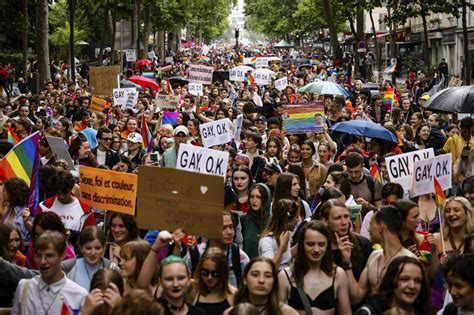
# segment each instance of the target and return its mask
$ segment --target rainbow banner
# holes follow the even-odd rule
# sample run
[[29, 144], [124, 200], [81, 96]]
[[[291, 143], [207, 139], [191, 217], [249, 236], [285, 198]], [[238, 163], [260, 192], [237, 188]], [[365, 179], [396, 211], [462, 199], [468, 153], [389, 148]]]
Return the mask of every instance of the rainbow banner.
[[287, 134], [302, 134], [306, 132], [318, 132], [318, 127], [316, 123], [315, 117], [316, 113], [324, 116], [324, 104], [321, 100], [316, 102], [311, 102], [302, 104], [294, 105], [282, 105], [283, 115], [283, 127]]
[[169, 80], [168, 79], [167, 84], [168, 96], [174, 96], [174, 91], [171, 85]]
[[21, 140], [21, 138], [15, 133], [11, 127], [9, 127], [7, 133], [7, 140], [8, 142], [14, 144], [12, 145], [17, 145]]
[[33, 215], [37, 205], [38, 197], [38, 171], [40, 155], [39, 154], [38, 145], [40, 138], [39, 132], [36, 132], [31, 135], [20, 142], [8, 152], [0, 162], [0, 182], [4, 182], [10, 178], [17, 177], [23, 179], [29, 187], [29, 199], [28, 206]]
[[146, 149], [147, 152], [151, 152], [153, 145], [152, 146], [153, 137], [152, 139], [152, 134], [149, 129], [147, 124], [145, 115], [143, 113], [142, 118], [141, 133], [143, 141], [142, 140], [142, 145], [144, 149]]
[[391, 87], [387, 87], [383, 98], [383, 105], [384, 109], [389, 110], [391, 111], [395, 100], [398, 100], [396, 96], [395, 95], [394, 89]]
[[392, 64], [386, 68], [383, 73], [384, 74], [393, 74], [391, 73], [395, 72], [396, 68], [396, 64]]

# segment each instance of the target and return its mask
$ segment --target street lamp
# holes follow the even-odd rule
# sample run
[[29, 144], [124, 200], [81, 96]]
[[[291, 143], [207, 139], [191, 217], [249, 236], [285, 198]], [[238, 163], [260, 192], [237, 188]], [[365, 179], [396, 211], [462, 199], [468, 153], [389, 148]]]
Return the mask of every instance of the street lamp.
[[239, 37], [239, 27], [235, 27], [235, 34], [236, 46], [236, 50], [238, 50], [238, 45], [239, 45], [238, 41]]

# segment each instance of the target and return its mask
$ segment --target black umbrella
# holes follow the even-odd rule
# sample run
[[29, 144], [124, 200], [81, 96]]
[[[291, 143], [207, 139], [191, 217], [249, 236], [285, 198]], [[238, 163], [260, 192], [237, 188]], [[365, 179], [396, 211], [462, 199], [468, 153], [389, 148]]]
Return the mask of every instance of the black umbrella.
[[142, 92], [144, 91], [142, 87], [140, 85], [130, 81], [126, 80], [121, 80], [120, 83], [120, 87], [123, 88], [136, 88], [138, 92]]
[[181, 86], [185, 85], [189, 83], [189, 82], [190, 81], [185, 78], [177, 76], [173, 76], [175, 77], [171, 77], [167, 80], [169, 80], [170, 84], [174, 85], [178, 85]]
[[424, 105], [425, 108], [432, 111], [448, 113], [469, 113], [474, 114], [474, 85], [469, 86], [453, 87], [447, 88], [433, 95]]

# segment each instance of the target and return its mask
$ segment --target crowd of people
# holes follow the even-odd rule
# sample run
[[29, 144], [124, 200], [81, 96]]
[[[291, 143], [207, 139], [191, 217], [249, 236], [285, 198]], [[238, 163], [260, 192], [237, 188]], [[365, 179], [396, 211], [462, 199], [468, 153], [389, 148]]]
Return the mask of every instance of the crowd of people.
[[[243, 54], [227, 47], [215, 47], [203, 59], [199, 49], [179, 52], [169, 67], [154, 61], [150, 67], [161, 89], [140, 91], [136, 106], [124, 110], [109, 98], [110, 107], [101, 112], [90, 111], [91, 91], [86, 77], [73, 82], [58, 76], [46, 83], [37, 95], [27, 91], [18, 97], [0, 97], [0, 157], [6, 156], [13, 146], [8, 137], [12, 132], [21, 139], [40, 132], [39, 152], [41, 157], [38, 178], [40, 202], [36, 209], [28, 209], [29, 185], [21, 178], [10, 178], [3, 183], [0, 235], [0, 312], [15, 314], [402, 314], [474, 314], [474, 250], [472, 233], [474, 197], [474, 118], [429, 112], [423, 105], [430, 96], [431, 80], [422, 71], [412, 75], [406, 86], [398, 87], [381, 81], [378, 91], [368, 90], [360, 79], [352, 78], [351, 68], [317, 50], [299, 53], [312, 63], [299, 67], [286, 51], [261, 50], [261, 56], [278, 55], [281, 61], [267, 64], [277, 75], [267, 87], [254, 84], [247, 72], [245, 82], [235, 82], [218, 75], [211, 85], [205, 85], [203, 95], [190, 95], [185, 79], [169, 85], [169, 77], [186, 77], [191, 62], [211, 65], [217, 75], [243, 63]], [[140, 230], [134, 216], [93, 208], [82, 200], [78, 172], [80, 165], [127, 173], [137, 173], [140, 166], [175, 168], [180, 144], [203, 146], [199, 124], [227, 118], [234, 122], [240, 114], [243, 120], [241, 133], [230, 142], [211, 149], [229, 152], [228, 168], [225, 176], [222, 235], [220, 239], [207, 239], [199, 235], [189, 235], [182, 228], [174, 231]], [[436, 155], [452, 154], [452, 185], [443, 204], [437, 204], [434, 193], [414, 197], [410, 189], [390, 180], [385, 158], [432, 147]], [[289, 134], [283, 126], [282, 105], [314, 102], [324, 102], [324, 124], [320, 130], [297, 134]], [[398, 143], [331, 131], [333, 124], [350, 120], [373, 120], [394, 134]], [[298, 92], [302, 87], [315, 80], [332, 81], [350, 93], [349, 97]], [[156, 94], [179, 95], [178, 116], [172, 124], [163, 123], [164, 114], [156, 102]], [[67, 144], [74, 168], [53, 153], [46, 136], [62, 137]], [[382, 99], [387, 87], [394, 87], [399, 100], [384, 109]], [[146, 127], [152, 134], [151, 149], [144, 150], [142, 131]], [[274, 80], [287, 77], [289, 86], [280, 91], [274, 87]], [[371, 177], [369, 171], [374, 163], [380, 170], [380, 179]], [[148, 69], [129, 69], [122, 75], [124, 79]], [[1, 94], [17, 85], [0, 86]]]

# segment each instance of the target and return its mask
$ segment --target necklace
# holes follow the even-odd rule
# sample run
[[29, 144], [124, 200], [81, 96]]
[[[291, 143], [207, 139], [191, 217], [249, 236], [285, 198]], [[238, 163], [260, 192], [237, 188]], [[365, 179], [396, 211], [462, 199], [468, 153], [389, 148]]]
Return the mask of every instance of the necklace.
[[[402, 250], [403, 246], [399, 246], [401, 247], [389, 258], [387, 262], [385, 262], [381, 272], [379, 272], [380, 262], [380, 257], [377, 264], [377, 271], [376, 275], [377, 277], [377, 281], [376, 283], [378, 288], [379, 281], [381, 280], [381, 276], [384, 272], [388, 266], [398, 253]], [[383, 258], [383, 255], [382, 256]]]
[[[61, 291], [65, 286], [67, 284], [66, 280], [65, 283], [62, 285], [58, 291], [53, 297], [50, 303], [47, 308], [45, 308], [45, 304], [42, 299], [42, 295], [39, 286], [39, 282], [37, 287], [38, 291], [38, 294], [40, 299], [41, 305], [41, 307], [45, 315], [47, 315], [49, 312], [57, 297], [61, 292]], [[47, 286], [49, 287], [45, 290], [49, 292], [50, 289], [49, 286]], [[63, 299], [62, 295], [61, 298]]]
[[459, 247], [457, 246], [453, 236], [449, 232], [448, 237], [449, 241], [451, 246], [455, 252], [457, 257], [461, 255], [461, 251], [464, 245], [464, 244], [461, 240]]
[[186, 304], [184, 303], [180, 306], [176, 306], [172, 304], [169, 301], [167, 305], [167, 306], [170, 311], [172, 311], [179, 312], [183, 310]]

